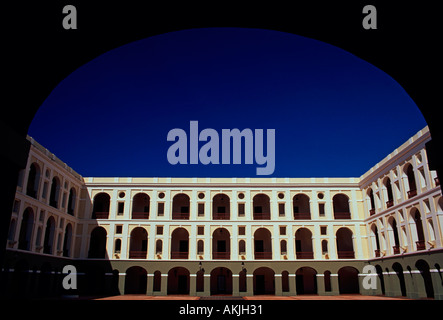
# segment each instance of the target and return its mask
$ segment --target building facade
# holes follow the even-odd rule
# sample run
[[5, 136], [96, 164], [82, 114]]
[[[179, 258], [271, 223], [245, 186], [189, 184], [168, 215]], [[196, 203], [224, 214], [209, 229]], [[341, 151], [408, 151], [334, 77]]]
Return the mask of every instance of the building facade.
[[[10, 291], [23, 294], [61, 294], [62, 267], [70, 263], [78, 269], [78, 290], [80, 294], [110, 294], [141, 293], [151, 295], [184, 294], [205, 296], [219, 294], [238, 296], [262, 294], [289, 295], [307, 294], [334, 295], [342, 293], [355, 293], [443, 299], [442, 273], [443, 255], [442, 237], [443, 201], [437, 175], [428, 168], [425, 144], [431, 139], [427, 126], [360, 177], [350, 178], [112, 178], [82, 177], [31, 138], [32, 145], [27, 166], [19, 178], [7, 246], [7, 257], [2, 273]], [[363, 271], [368, 264], [373, 275]], [[375, 286], [364, 286], [369, 278]]]

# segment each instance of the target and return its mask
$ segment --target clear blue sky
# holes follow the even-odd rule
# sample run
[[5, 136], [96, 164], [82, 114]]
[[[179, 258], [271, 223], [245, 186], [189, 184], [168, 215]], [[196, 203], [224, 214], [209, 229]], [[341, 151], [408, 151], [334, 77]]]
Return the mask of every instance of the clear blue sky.
[[105, 53], [76, 70], [57, 86], [39, 109], [29, 129], [29, 134], [83, 176], [182, 177], [255, 177], [257, 164], [247, 165], [171, 165], [167, 160], [167, 151], [172, 143], [165, 140], [170, 129], [181, 128], [189, 133], [189, 121], [199, 120], [199, 129], [212, 128], [221, 133], [221, 129], [276, 129], [275, 170], [272, 177], [349, 177], [361, 175], [427, 124], [417, 106], [397, 82], [379, 69], [343, 50], [322, 42], [291, 34], [268, 30], [227, 28], [210, 28], [178, 31], [133, 42]]

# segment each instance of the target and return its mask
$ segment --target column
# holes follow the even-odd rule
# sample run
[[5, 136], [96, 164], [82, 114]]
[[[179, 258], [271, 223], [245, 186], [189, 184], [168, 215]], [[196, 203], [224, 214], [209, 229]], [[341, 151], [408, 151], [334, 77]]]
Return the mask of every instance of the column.
[[275, 277], [274, 281], [275, 285], [275, 295], [277, 296], [281, 296], [283, 295], [282, 288], [282, 275], [278, 273], [277, 273], [273, 276]]
[[245, 296], [252, 296], [254, 295], [253, 288], [253, 274], [246, 274], [246, 289]]
[[147, 276], [147, 290], [146, 294], [150, 296], [154, 294], [153, 290], [154, 278], [154, 274], [152, 273], [148, 273]]
[[210, 274], [205, 273], [204, 276], [204, 291], [202, 295], [205, 296], [209, 296], [211, 295], [210, 290]]
[[272, 250], [273, 260], [280, 260], [280, 246], [279, 227], [278, 225], [274, 225], [273, 227], [273, 231], [271, 239], [272, 246], [273, 246]]
[[195, 296], [197, 295], [196, 288], [196, 276], [198, 276], [194, 273], [190, 273], [190, 296]]
[[247, 224], [245, 227], [246, 231], [246, 237], [245, 241], [246, 247], [246, 260], [253, 260], [254, 258], [254, 252], [253, 241], [252, 228], [251, 224]]
[[232, 282], [233, 290], [232, 295], [235, 296], [240, 296], [239, 287], [239, 274], [237, 273], [233, 273], [232, 276]]
[[154, 260], [155, 258], [155, 248], [156, 236], [155, 238], [156, 230], [156, 226], [154, 223], [151, 228], [150, 233], [148, 237], [148, 260]]
[[190, 230], [188, 249], [189, 247], [189, 259], [192, 260], [198, 258], [196, 257], [197, 251], [196, 253], [197, 245], [197, 240], [196, 236], [197, 232], [197, 226], [194, 224], [192, 224], [191, 227], [191, 232]]
[[296, 275], [293, 273], [289, 273], [289, 290], [288, 294], [291, 295], [295, 296], [296, 294]]
[[121, 295], [125, 294], [125, 283], [126, 273], [119, 273], [118, 288], [119, 291]]
[[332, 274], [332, 272], [330, 276], [331, 284], [331, 289], [330, 294], [333, 295], [339, 295], [339, 289], [338, 274]]
[[162, 272], [161, 277], [161, 288], [160, 295], [167, 295], [167, 286], [168, 278], [168, 274], [163, 274]]

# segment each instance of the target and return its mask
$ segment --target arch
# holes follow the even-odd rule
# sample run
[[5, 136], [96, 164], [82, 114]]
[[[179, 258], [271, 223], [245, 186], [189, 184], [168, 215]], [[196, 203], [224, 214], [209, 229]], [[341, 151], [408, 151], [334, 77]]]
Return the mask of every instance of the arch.
[[230, 269], [223, 267], [217, 267], [212, 270], [210, 274], [210, 291], [211, 295], [224, 294], [228, 295], [232, 294], [232, 290], [233, 286], [232, 281], [232, 273]]
[[376, 214], [375, 213], [375, 204], [374, 193], [372, 189], [373, 188], [369, 188], [367, 194], [369, 198], [369, 211], [370, 215]]
[[412, 164], [408, 163], [407, 162], [403, 168], [403, 171], [407, 178], [405, 181], [405, 186], [407, 191], [408, 197], [409, 198], [411, 198], [417, 194], [417, 189], [414, 171]]
[[167, 294], [189, 294], [190, 290], [190, 274], [187, 268], [181, 267], [173, 267], [168, 273]]
[[63, 245], [63, 256], [66, 257], [70, 257], [71, 253], [72, 235], [72, 227], [71, 223], [68, 223], [65, 228], [64, 238]]
[[172, 211], [172, 219], [182, 219], [187, 220], [189, 219], [190, 207], [190, 197], [186, 194], [182, 193], [178, 193], [180, 194], [176, 194], [173, 198]]
[[117, 239], [115, 240], [114, 249], [114, 253], [118, 253], [117, 254], [121, 253], [121, 247], [122, 243], [121, 239]]
[[226, 194], [220, 193], [221, 194], [217, 194], [213, 197], [212, 204], [212, 216], [213, 220], [229, 220], [230, 218], [230, 198]]
[[156, 242], [156, 254], [161, 255], [163, 252], [163, 241], [161, 239], [157, 239]]
[[353, 259], [355, 257], [353, 245], [353, 234], [351, 230], [345, 227], [342, 227], [337, 230], [336, 234], [337, 254], [339, 259], [344, 259], [351, 258]]
[[60, 179], [57, 177], [53, 177], [51, 185], [49, 203], [49, 205], [55, 208], [58, 208], [59, 199], [60, 187]]
[[346, 194], [339, 193], [333, 196], [333, 205], [334, 219], [350, 219], [351, 215], [349, 205], [349, 198]]
[[243, 269], [243, 270], [239, 272], [239, 292], [246, 292], [247, 290], [247, 282], [246, 269]]
[[388, 208], [392, 206], [393, 206], [393, 193], [391, 181], [389, 177], [388, 177], [386, 178], [385, 178], [383, 183], [386, 189], [386, 193], [385, 196], [387, 200], [386, 203], [386, 207]]
[[153, 283], [153, 291], [156, 292], [161, 291], [161, 277], [162, 279], [161, 275], [161, 271], [158, 270], [154, 272]]
[[374, 251], [374, 256], [376, 257], [380, 257], [380, 243], [378, 229], [375, 222], [371, 226], [371, 235], [372, 247]]
[[143, 267], [137, 266], [132, 266], [126, 270], [125, 283], [125, 288], [124, 290], [125, 294], [146, 294], [147, 290], [147, 271]]
[[45, 231], [43, 247], [43, 252], [48, 254], [52, 254], [53, 253], [53, 249], [55, 234], [55, 220], [51, 215], [47, 220]]
[[421, 214], [419, 210], [415, 208], [412, 208], [410, 212], [410, 222], [415, 225], [415, 228], [411, 228], [411, 230], [412, 238], [416, 245], [416, 249], [417, 251], [421, 250], [425, 250], [426, 248], [424, 233], [422, 221], [421, 216]]
[[239, 254], [241, 255], [245, 255], [246, 253], [246, 245], [245, 240], [240, 240], [239, 243]]
[[228, 230], [224, 228], [218, 228], [213, 232], [212, 237], [212, 253], [213, 259], [230, 259], [230, 250], [231, 252], [230, 243], [230, 234]]
[[324, 284], [325, 292], [328, 292], [332, 291], [331, 276], [331, 272], [328, 270], [327, 269], [324, 273]]
[[394, 217], [390, 217], [388, 220], [388, 227], [387, 225], [389, 239], [391, 244], [393, 244], [392, 248], [394, 254], [399, 254], [400, 252], [400, 244], [398, 231], [396, 219]]
[[148, 242], [148, 234], [145, 228], [141, 227], [136, 227], [131, 231], [130, 235], [130, 239], [129, 258], [132, 259], [146, 259], [147, 254]]
[[108, 193], [102, 192], [94, 196], [93, 200], [93, 204], [92, 219], [107, 219], [109, 216], [110, 200], [110, 196]]
[[22, 217], [21, 225], [20, 228], [19, 239], [18, 248], [24, 250], [30, 250], [31, 248], [31, 242], [34, 223], [34, 213], [32, 209], [33, 208], [27, 207], [24, 211]]
[[286, 255], [287, 253], [287, 241], [285, 240], [281, 240], [280, 243], [280, 254], [282, 255]]
[[269, 220], [271, 217], [270, 199], [268, 195], [261, 193], [257, 194], [253, 197], [253, 219], [256, 220]]
[[102, 227], [97, 226], [93, 229], [91, 233], [90, 240], [89, 250], [88, 254], [88, 258], [96, 258], [101, 259], [106, 258], [106, 246], [107, 234], [106, 230]]
[[296, 194], [293, 198], [293, 205], [294, 219], [311, 219], [310, 212], [310, 201], [309, 197], [305, 194], [299, 193], [301, 194]]
[[297, 295], [304, 294], [317, 294], [317, 281], [316, 274], [317, 274], [316, 270], [310, 267], [302, 267], [296, 270], [296, 289]]
[[420, 259], [415, 263], [415, 267], [419, 270], [423, 280], [427, 298], [434, 298], [434, 292], [431, 273], [430, 272], [430, 268], [428, 263], [424, 260]]
[[254, 233], [254, 255], [255, 259], [272, 259], [272, 240], [271, 233], [268, 229], [264, 228], [258, 228]]
[[265, 267], [261, 267], [254, 270], [253, 275], [253, 291], [254, 295], [275, 294], [275, 272], [271, 268]]
[[282, 292], [288, 292], [290, 291], [289, 280], [289, 272], [285, 270], [283, 270], [281, 275], [282, 285], [281, 283], [282, 288]]
[[403, 268], [400, 263], [396, 262], [392, 265], [392, 269], [395, 271], [399, 282], [401, 293], [402, 296], [406, 296], [407, 295], [406, 290], [406, 285], [403, 270]]
[[41, 172], [40, 167], [36, 162], [32, 162], [29, 168], [28, 178], [26, 188], [26, 193], [27, 195], [37, 199], [38, 195], [38, 191], [40, 180], [40, 176]]
[[347, 266], [340, 269], [339, 268], [338, 274], [339, 290], [340, 294], [352, 294], [359, 293], [359, 284], [358, 275], [359, 273], [357, 269], [353, 267]]
[[174, 230], [171, 235], [171, 259], [188, 259], [189, 251], [189, 235], [188, 231], [184, 228], [179, 227]]
[[148, 194], [144, 193], [138, 193], [133, 197], [132, 212], [132, 219], [149, 219], [150, 205], [150, 198]]
[[313, 259], [314, 257], [312, 243], [312, 233], [309, 229], [305, 228], [300, 228], [296, 231], [295, 236], [295, 241], [296, 255], [297, 259]]
[[74, 187], [71, 187], [70, 192], [69, 190], [68, 202], [67, 213], [74, 216], [75, 214], [76, 195], [76, 191]]

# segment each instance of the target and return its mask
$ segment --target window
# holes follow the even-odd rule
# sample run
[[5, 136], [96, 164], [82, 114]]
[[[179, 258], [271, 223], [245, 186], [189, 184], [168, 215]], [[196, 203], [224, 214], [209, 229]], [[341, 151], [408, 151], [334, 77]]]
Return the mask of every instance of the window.
[[239, 253], [240, 255], [244, 255], [246, 253], [245, 246], [245, 242], [244, 240], [240, 240], [239, 243]]
[[245, 204], [243, 203], [239, 203], [238, 206], [238, 216], [240, 217], [244, 217], [245, 215]]
[[122, 225], [117, 225], [116, 228], [116, 234], [122, 234]]
[[197, 243], [197, 254], [201, 255], [204, 254], [204, 244], [203, 240], [199, 240]]
[[157, 212], [158, 216], [164, 216], [164, 203], [158, 203], [158, 208]]
[[124, 202], [119, 202], [118, 205], [118, 210], [117, 214], [119, 215], [123, 215], [124, 209]]
[[288, 254], [287, 253], [287, 244], [286, 240], [282, 240], [280, 243], [281, 256], [282, 255]]
[[280, 235], [286, 235], [286, 226], [280, 226]]
[[320, 203], [319, 206], [319, 215], [320, 217], [324, 217], [325, 215], [325, 205], [324, 203]]
[[238, 230], [238, 234], [241, 235], [245, 235], [245, 226], [239, 226]]
[[321, 235], [327, 235], [327, 226], [322, 226], [321, 225], [320, 230]]
[[121, 239], [117, 239], [116, 238], [115, 243], [114, 253], [120, 253], [121, 251]]
[[197, 229], [197, 234], [200, 235], [204, 235], [204, 226], [198, 226]]
[[157, 226], [156, 229], [156, 234], [159, 235], [163, 235], [163, 226]]
[[162, 239], [161, 241], [160, 239], [156, 241], [156, 254], [162, 254]]
[[198, 216], [204, 216], [205, 212], [205, 207], [204, 203], [198, 203]]
[[284, 203], [280, 203], [278, 204], [279, 216], [285, 216], [285, 205]]

